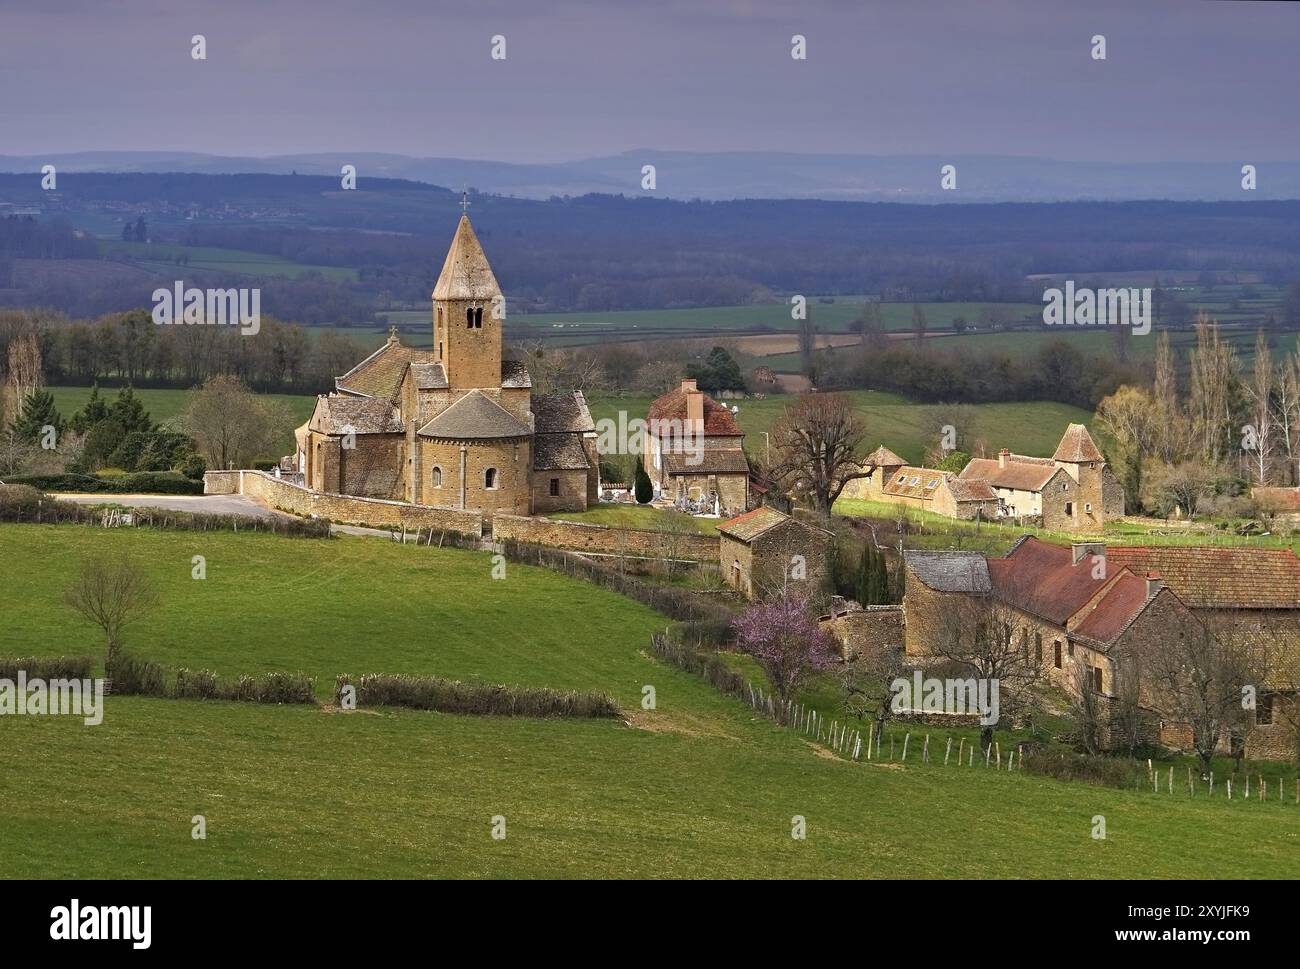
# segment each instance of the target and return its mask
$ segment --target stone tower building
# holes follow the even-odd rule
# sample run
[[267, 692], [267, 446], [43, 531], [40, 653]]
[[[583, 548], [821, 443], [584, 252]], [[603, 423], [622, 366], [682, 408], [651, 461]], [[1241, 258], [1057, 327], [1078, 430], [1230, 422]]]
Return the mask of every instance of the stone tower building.
[[320, 396], [311, 419], [298, 432], [298, 463], [308, 487], [319, 491], [458, 508], [525, 515], [553, 511], [583, 510], [599, 496], [599, 476], [594, 424], [582, 393], [532, 395], [530, 374], [521, 362], [502, 359], [503, 302], [501, 290], [468, 217], [462, 216], [432, 295], [433, 348], [404, 347], [393, 330], [386, 344], [336, 381], [336, 393]]

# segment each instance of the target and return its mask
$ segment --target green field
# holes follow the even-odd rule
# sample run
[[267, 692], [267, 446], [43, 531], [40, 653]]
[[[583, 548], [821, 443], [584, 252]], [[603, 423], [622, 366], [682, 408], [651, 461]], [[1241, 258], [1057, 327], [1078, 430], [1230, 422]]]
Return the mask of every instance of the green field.
[[547, 516], [555, 519], [590, 524], [634, 529], [663, 530], [683, 529], [707, 535], [715, 535], [719, 519], [699, 518], [678, 511], [630, 504], [598, 505], [583, 512], [559, 512]]
[[[981, 436], [993, 451], [1005, 446], [1018, 453], [1047, 456], [1053, 454], [1068, 423], [1090, 423], [1093, 415], [1086, 410], [1053, 402], [1014, 402], [972, 405]], [[897, 395], [874, 391], [847, 392], [866, 423], [866, 446], [869, 450], [881, 442], [909, 461], [918, 462], [932, 442], [926, 440], [926, 418], [931, 406], [909, 401]], [[746, 435], [745, 446], [750, 454], [761, 457], [767, 444], [762, 435], [796, 398], [792, 396], [776, 396], [763, 399], [731, 401], [738, 408], [737, 421]], [[650, 402], [648, 397], [610, 397], [592, 393], [588, 398], [593, 418], [618, 420], [619, 411], [625, 411], [629, 420], [635, 417], [645, 419]]]
[[[588, 345], [610, 341], [674, 339], [770, 332], [795, 332], [801, 324], [792, 318], [789, 300], [770, 304], [674, 309], [555, 313], [516, 313], [507, 315], [507, 333], [514, 339], [542, 339], [558, 345]], [[955, 317], [963, 316], [973, 323], [984, 308], [991, 308], [1011, 322], [1032, 316], [1040, 308], [1027, 304], [952, 302], [921, 302], [930, 329], [950, 328]], [[841, 296], [826, 304], [811, 296], [807, 305], [820, 333], [846, 333], [851, 322], [862, 317], [865, 297]], [[403, 340], [420, 345], [431, 341], [430, 310], [383, 312], [384, 322], [415, 329], [403, 333]], [[881, 303], [884, 326], [891, 331], [906, 331], [912, 328], [912, 303]], [[375, 332], [387, 332], [381, 326]]]
[[[156, 423], [165, 424], [177, 417], [186, 407], [190, 390], [166, 388], [159, 389], [143, 388], [133, 388], [133, 392]], [[84, 387], [56, 386], [47, 388], [54, 396], [56, 406], [63, 417], [67, 418], [84, 406], [91, 394], [92, 388]], [[315, 404], [315, 396], [280, 394], [270, 394], [265, 396], [286, 406], [297, 427], [310, 416]], [[118, 394], [118, 388], [100, 388], [100, 395], [111, 404]]]
[[[647, 633], [664, 621], [646, 609], [574, 580], [514, 565], [494, 584], [485, 553], [431, 550], [361, 538], [324, 542], [271, 537], [0, 525], [0, 579], [8, 595], [0, 654], [85, 652], [97, 641], [57, 600], [86, 551], [121, 544], [138, 554], [163, 587], [164, 610], [128, 632], [128, 648], [150, 658], [237, 673], [281, 666], [317, 672], [405, 671], [608, 691], [620, 701], [631, 722], [508, 720], [389, 710], [345, 714], [326, 708], [109, 697], [103, 724], [90, 729], [73, 717], [10, 717], [0, 727], [0, 815], [5, 821], [5, 877], [925, 877], [1292, 878], [1300, 876], [1300, 807], [1111, 790], [984, 768], [845, 762], [647, 655]], [[189, 579], [191, 554], [208, 556], [208, 580]], [[657, 709], [639, 709], [644, 684], [656, 686]], [[208, 840], [191, 840], [191, 818], [206, 817]], [[793, 816], [807, 818], [807, 840], [791, 839]], [[1090, 837], [1098, 813], [1107, 818], [1107, 840]], [[489, 836], [496, 815], [506, 817], [506, 839]]]
[[[302, 264], [272, 254], [226, 248], [185, 246], [177, 244], [148, 243], [102, 240], [98, 243], [101, 253], [109, 258], [126, 261], [154, 272], [167, 273], [182, 273], [188, 270], [265, 277], [295, 278], [307, 273], [316, 273], [327, 279], [343, 282], [356, 282], [359, 276], [355, 268]], [[190, 260], [183, 265], [175, 261], [183, 256]]]

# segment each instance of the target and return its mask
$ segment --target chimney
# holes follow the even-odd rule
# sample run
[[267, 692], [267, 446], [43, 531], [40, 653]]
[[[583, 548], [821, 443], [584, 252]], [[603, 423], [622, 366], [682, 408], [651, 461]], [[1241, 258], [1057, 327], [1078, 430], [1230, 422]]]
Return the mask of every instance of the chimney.
[[999, 468], [1005, 468], [1010, 454], [1009, 448], [1001, 448], [998, 453], [998, 460]]
[[1092, 556], [1099, 556], [1104, 558], [1106, 545], [1100, 542], [1084, 542], [1082, 543], [1071, 543], [1071, 549], [1072, 565], [1076, 565], [1086, 558]]
[[698, 435], [702, 435], [704, 430], [704, 415], [703, 392], [696, 389], [696, 379], [688, 379], [682, 381], [682, 389], [685, 393], [687, 406], [686, 411], [686, 418], [687, 422], [686, 433]]
[[1146, 578], [1146, 594], [1148, 598], [1157, 594], [1164, 586], [1163, 580], [1161, 576], [1158, 572], [1152, 571], [1147, 573]]

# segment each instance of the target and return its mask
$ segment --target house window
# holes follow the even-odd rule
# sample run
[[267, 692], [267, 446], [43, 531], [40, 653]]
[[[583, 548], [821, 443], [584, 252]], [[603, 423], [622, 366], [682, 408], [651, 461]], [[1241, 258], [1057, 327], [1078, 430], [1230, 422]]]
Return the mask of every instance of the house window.
[[551, 478], [549, 482], [549, 495], [552, 497], [558, 497], [560, 493], [560, 478]]
[[1066, 502], [1064, 508], [1064, 513], [1068, 516], [1073, 516], [1073, 506], [1072, 502]]
[[1054, 662], [1055, 668], [1060, 669], [1062, 668], [1062, 650], [1060, 641], [1054, 641]]
[[1092, 513], [1092, 508], [1091, 503], [1085, 503], [1085, 513]]
[[1257, 725], [1271, 725], [1274, 721], [1273, 712], [1274, 698], [1275, 694], [1264, 694], [1259, 697], [1256, 713], [1256, 721]]
[[431, 475], [431, 486], [434, 488], [442, 488], [442, 469], [436, 465], [432, 470]]
[[498, 473], [496, 468], [489, 468], [485, 470], [484, 480], [486, 489], [492, 490], [498, 488]]
[[1035, 645], [1036, 661], [1040, 666], [1043, 661], [1043, 641], [1041, 632], [1035, 632]]
[[1092, 685], [1094, 692], [1101, 693], [1102, 691], [1102, 671], [1100, 667], [1095, 667], [1091, 669], [1092, 677]]
[[1070, 642], [1067, 648], [1068, 656], [1073, 657], [1074, 655], [1074, 643]]

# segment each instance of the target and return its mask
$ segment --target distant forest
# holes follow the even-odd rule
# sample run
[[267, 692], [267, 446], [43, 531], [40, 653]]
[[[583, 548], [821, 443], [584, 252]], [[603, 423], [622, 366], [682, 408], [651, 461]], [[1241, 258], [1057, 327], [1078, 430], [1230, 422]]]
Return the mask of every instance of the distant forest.
[[[802, 200], [709, 202], [598, 195], [540, 201], [471, 194], [471, 216], [515, 312], [602, 311], [767, 303], [787, 293], [834, 295], [873, 293], [892, 300], [1037, 301], [1042, 294], [1024, 280], [1033, 273], [1199, 270], [1258, 272], [1267, 283], [1300, 281], [1300, 201], [906, 205]], [[460, 193], [415, 182], [364, 178], [356, 191], [341, 191], [338, 179], [316, 176], [155, 174], [60, 174], [56, 200], [41, 191], [34, 175], [0, 175], [0, 202], [46, 206], [42, 218], [0, 217], [0, 306], [45, 306], [82, 316], [142, 307], [152, 285], [126, 253], [105, 248], [77, 228], [146, 220], [151, 243], [238, 249], [317, 266], [355, 269], [356, 281], [308, 274], [264, 283], [263, 308], [284, 320], [311, 324], [371, 319], [376, 311], [425, 306], [460, 211]], [[233, 274], [184, 269], [192, 285], [233, 285]], [[173, 279], [177, 272], [152, 267], [144, 274]], [[49, 263], [76, 263], [65, 274]]]

